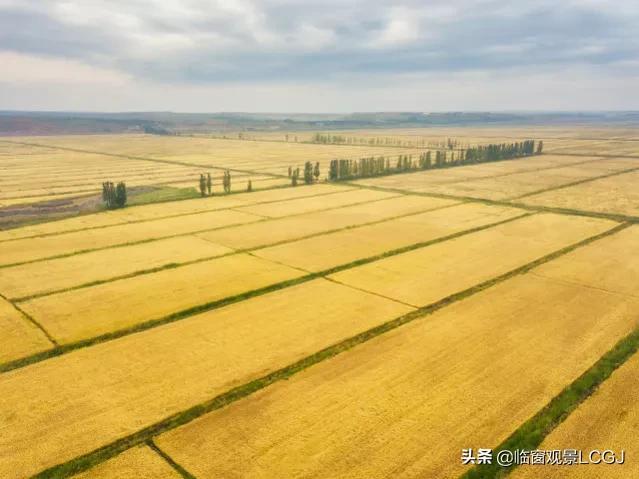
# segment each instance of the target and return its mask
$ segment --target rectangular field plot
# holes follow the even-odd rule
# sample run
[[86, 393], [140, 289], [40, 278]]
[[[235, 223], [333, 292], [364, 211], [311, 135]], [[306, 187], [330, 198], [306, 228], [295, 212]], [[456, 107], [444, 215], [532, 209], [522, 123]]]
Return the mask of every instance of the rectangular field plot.
[[[128, 186], [158, 184], [191, 180], [196, 183], [200, 169], [196, 166], [180, 165], [152, 162], [142, 159], [118, 157], [97, 153], [54, 149], [28, 145], [17, 145], [0, 141], [0, 153], [7, 153], [0, 163], [0, 202], [4, 199], [18, 199], [22, 202], [33, 203], [54, 195], [59, 198], [86, 193], [95, 193], [99, 191], [104, 180], [126, 181]], [[92, 145], [86, 137], [80, 141], [80, 148], [92, 149]], [[126, 136], [120, 136], [119, 141], [126, 141]]]
[[0, 363], [7, 362], [25, 356], [52, 348], [53, 344], [47, 339], [44, 333], [33, 324], [8, 302], [0, 297]]
[[[0, 242], [42, 235], [54, 234], [90, 228], [97, 228], [119, 224], [130, 221], [132, 217], [127, 213], [134, 208], [128, 208], [123, 210], [109, 211], [104, 211], [97, 214], [92, 214], [79, 216], [66, 219], [51, 221], [39, 224], [0, 231]], [[126, 211], [126, 215], [122, 214]]]
[[7, 230], [0, 232], [0, 241], [46, 235], [52, 235], [85, 229], [100, 228], [106, 226], [120, 225], [132, 222], [164, 218], [174, 216], [220, 210], [244, 205], [246, 203], [236, 198], [244, 195], [233, 195], [191, 200], [186, 200], [138, 206], [131, 206], [123, 209], [102, 211], [98, 213], [90, 214]]
[[[357, 183], [365, 185], [393, 188], [409, 191], [427, 191], [426, 187], [461, 183], [463, 184], [477, 180], [514, 176], [518, 174], [539, 170], [540, 173], [551, 175], [553, 171], [559, 170], [560, 174], [562, 169], [573, 168], [582, 175], [587, 173], [579, 172], [580, 164], [590, 165], [597, 162], [597, 158], [547, 155], [530, 157], [517, 160], [492, 162], [453, 168], [435, 169], [410, 173], [358, 180]], [[575, 162], [579, 164], [571, 167]]]
[[238, 208], [238, 211], [264, 216], [273, 217], [280, 217], [311, 212], [324, 209], [350, 205], [352, 204], [378, 200], [390, 198], [398, 194], [387, 193], [364, 189], [356, 189], [347, 192], [311, 198], [305, 198], [278, 203], [249, 206]]
[[[330, 159], [348, 152], [342, 147], [323, 145], [304, 145], [264, 142], [180, 138], [162, 139], [141, 135], [105, 135], [102, 139], [98, 136], [15, 138], [11, 140], [37, 143], [32, 145], [21, 145], [14, 143], [0, 143], [0, 155], [6, 156], [0, 163], [0, 204], [26, 204], [48, 199], [99, 193], [101, 182], [107, 180], [126, 181], [128, 186], [159, 185], [184, 185], [196, 187], [199, 175], [202, 171], [210, 170], [214, 178], [214, 191], [219, 191], [221, 183], [221, 168], [233, 168], [232, 192], [246, 191], [248, 179], [253, 179], [254, 190], [289, 184], [291, 180], [286, 177], [288, 166], [303, 166], [301, 158], [320, 161], [325, 168]], [[383, 152], [389, 149], [352, 147], [351, 156], [366, 156], [372, 151]], [[265, 178], [263, 173], [283, 175], [281, 178]]]
[[471, 197], [496, 200], [512, 199], [551, 188], [555, 188], [585, 179], [606, 175], [609, 172], [588, 168], [581, 169], [577, 166], [561, 168], [520, 173], [500, 177], [480, 179], [450, 184], [427, 186], [419, 191], [465, 197]]
[[182, 263], [198, 259], [219, 256], [232, 252], [232, 249], [192, 236], [184, 236], [119, 248], [103, 250], [40, 262], [5, 268], [0, 275], [0, 291], [5, 297], [17, 298], [54, 291], [60, 291], [64, 289], [151, 269], [171, 264]]
[[454, 205], [455, 201], [417, 196], [398, 196], [389, 199], [317, 212], [307, 215], [300, 215], [288, 218], [278, 218], [268, 221], [244, 225], [198, 234], [202, 238], [234, 248], [253, 248], [295, 239], [328, 231], [386, 219]]
[[524, 198], [521, 202], [532, 205], [554, 207], [622, 215], [639, 216], [639, 172], [637, 171], [605, 178]]
[[351, 336], [407, 313], [412, 310], [395, 302], [319, 279], [314, 281], [251, 299], [140, 333], [90, 347], [0, 375], [0, 415], [3, 419], [3, 433], [0, 437], [0, 477], [14, 477], [17, 470], [23, 478], [93, 450], [278, 369]]
[[539, 465], [531, 466], [520, 466], [510, 477], [518, 479], [543, 479], [566, 478], [570, 479], [631, 478], [639, 477], [639, 439], [637, 435], [637, 426], [639, 422], [639, 404], [636, 400], [639, 395], [639, 354], [636, 354], [617, 370], [552, 432], [538, 448], [543, 450], [574, 449], [583, 451], [584, 460], [588, 460], [588, 453], [593, 450], [614, 450], [618, 455], [625, 450], [625, 464], [603, 464], [564, 466]]
[[412, 251], [338, 273], [331, 277], [340, 282], [418, 306], [424, 306], [502, 274], [574, 243], [612, 228], [616, 224], [606, 220], [548, 214], [537, 214], [475, 233]]
[[150, 221], [105, 227], [105, 228], [73, 232], [52, 236], [38, 237], [0, 242], [0, 265], [5, 265], [32, 261], [85, 251], [142, 241], [158, 239], [237, 224], [247, 223], [260, 220], [260, 217], [235, 211], [214, 211], [197, 214]]
[[639, 297], [639, 226], [632, 226], [627, 229], [616, 233], [568, 254], [556, 260], [536, 268], [534, 274], [559, 281], [595, 288], [617, 293]]
[[337, 193], [353, 189], [345, 186], [320, 184], [309, 187], [301, 187], [232, 195], [228, 196], [221, 195], [212, 197], [137, 206], [113, 211], [108, 211], [92, 214], [30, 226], [22, 227], [0, 232], [0, 241], [42, 235], [48, 235], [88, 228], [94, 228], [137, 221], [157, 219], [167, 217], [204, 212], [255, 204], [282, 201], [310, 196]]
[[[137, 219], [151, 219], [156, 216], [191, 214], [200, 211], [209, 211], [226, 208], [260, 207], [275, 204], [284, 204], [289, 201], [293, 202], [310, 201], [324, 197], [328, 200], [334, 195], [340, 197], [347, 192], [352, 191], [353, 187], [327, 184], [303, 185], [302, 186], [261, 191], [243, 192], [227, 196], [223, 195], [161, 204], [146, 205], [130, 213]], [[260, 183], [253, 183], [254, 187]]]
[[132, 448], [109, 460], [73, 477], [75, 479], [180, 479], [183, 477], [154, 451], [146, 446], [138, 446]]
[[466, 470], [459, 460], [462, 447], [495, 447], [637, 325], [639, 301], [603, 292], [522, 275], [371, 340], [238, 401], [156, 438], [157, 445], [196, 477], [255, 478], [303, 477], [308, 478], [345, 477], [354, 479], [456, 477]]
[[158, 160], [181, 162], [193, 166], [227, 168], [256, 173], [263, 172], [282, 175], [287, 175], [288, 167], [303, 169], [305, 161], [320, 162], [322, 178], [327, 175], [329, 160], [336, 158], [356, 158], [385, 155], [396, 157], [400, 154], [407, 154], [417, 152], [412, 148], [397, 148], [378, 146], [363, 146], [306, 144], [293, 142], [245, 141], [237, 139], [219, 139], [200, 137], [162, 137], [151, 135], [99, 135], [80, 138], [70, 136], [60, 137], [32, 138], [25, 141], [66, 148], [76, 148]]
[[[481, 226], [498, 222], [524, 214], [521, 210], [472, 204], [462, 205], [382, 223], [311, 238], [255, 251], [255, 255], [310, 271], [321, 271], [362, 258], [378, 255], [387, 251], [431, 240]], [[451, 268], [448, 274], [457, 274], [457, 268], [465, 268], [463, 261], [473, 261], [478, 254], [477, 260], [493, 264], [484, 271], [469, 267], [469, 274], [481, 275], [499, 266], [510, 269], [514, 263], [525, 262], [612, 227], [614, 223], [600, 220], [578, 219], [556, 216], [543, 216], [537, 219], [533, 218], [524, 219], [475, 234], [471, 237], [455, 239], [399, 256], [385, 259], [366, 266], [343, 272], [344, 277], [353, 278], [364, 268], [368, 271], [386, 272], [385, 267], [396, 261], [401, 263], [404, 257], [413, 258], [418, 264], [406, 259], [408, 269], [399, 271], [393, 275], [408, 279], [410, 270], [417, 275], [425, 274], [424, 270], [432, 270], [439, 261], [449, 260], [450, 264], [442, 265], [442, 269]], [[512, 252], [513, 258], [500, 254], [495, 258], [495, 252], [500, 250], [490, 244], [501, 240]], [[548, 231], [547, 239], [538, 237], [536, 228], [551, 228], [565, 226], [560, 235], [557, 231]], [[524, 244], [530, 241], [531, 250], [518, 247], [519, 240]], [[422, 294], [437, 287], [416, 289]], [[441, 283], [450, 287], [458, 281]], [[434, 247], [432, 255], [427, 251]]]
[[96, 336], [150, 320], [156, 319], [218, 300], [261, 288], [303, 275], [301, 271], [244, 254], [239, 254], [152, 273], [33, 299], [21, 303], [21, 308], [42, 324], [61, 344]]
[[548, 150], [558, 154], [565, 153], [592, 154], [611, 154], [618, 155], [639, 156], [639, 142], [635, 141], [613, 140], [591, 140], [587, 141], [583, 141], [571, 144], [563, 144], [559, 143], [553, 146]]

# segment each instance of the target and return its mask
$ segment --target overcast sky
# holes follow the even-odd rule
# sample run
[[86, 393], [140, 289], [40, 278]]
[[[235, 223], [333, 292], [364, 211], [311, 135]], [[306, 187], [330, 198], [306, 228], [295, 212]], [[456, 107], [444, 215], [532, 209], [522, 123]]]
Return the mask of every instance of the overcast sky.
[[570, 110], [639, 109], [639, 0], [423, 0], [419, 1], [343, 0], [0, 0], [0, 109], [115, 111], [135, 110], [297, 112], [500, 110]]

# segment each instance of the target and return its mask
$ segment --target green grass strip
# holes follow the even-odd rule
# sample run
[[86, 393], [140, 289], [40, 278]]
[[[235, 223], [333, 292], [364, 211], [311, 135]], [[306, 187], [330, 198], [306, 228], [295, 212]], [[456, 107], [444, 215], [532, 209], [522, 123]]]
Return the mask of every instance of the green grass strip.
[[275, 371], [190, 408], [172, 415], [154, 424], [93, 451], [66, 462], [47, 469], [34, 476], [34, 479], [63, 479], [88, 469], [132, 447], [150, 440], [155, 436], [188, 423], [204, 415], [250, 395], [278, 381], [285, 380], [297, 373], [390, 331], [415, 320], [423, 318], [443, 308], [518, 275], [525, 273], [536, 267], [566, 254], [576, 249], [613, 234], [626, 228], [629, 224], [621, 224], [604, 232], [563, 248], [504, 274], [454, 294], [432, 304], [415, 310], [323, 349], [281, 369]]
[[136, 206], [166, 202], [170, 202], [191, 199], [196, 199], [202, 195], [195, 189], [195, 185], [192, 187], [178, 187], [164, 186], [154, 190], [132, 196], [127, 203], [127, 207]]
[[[499, 450], [535, 450], [550, 433], [560, 424], [606, 380], [613, 372], [635, 354], [639, 348], [639, 328], [634, 331], [621, 340], [609, 351], [579, 377], [556, 396], [542, 409], [534, 416], [523, 424], [509, 437], [493, 450], [496, 454]], [[485, 479], [502, 477], [513, 471], [517, 466], [501, 467], [495, 463], [490, 465], [477, 465], [460, 477], [464, 479]]]

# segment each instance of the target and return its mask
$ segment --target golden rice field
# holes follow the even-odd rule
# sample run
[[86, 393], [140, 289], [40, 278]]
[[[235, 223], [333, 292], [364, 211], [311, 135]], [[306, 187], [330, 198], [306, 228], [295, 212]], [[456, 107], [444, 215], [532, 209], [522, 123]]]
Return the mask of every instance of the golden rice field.
[[139, 446], [128, 450], [116, 457], [103, 463], [90, 471], [80, 474], [74, 477], [81, 479], [86, 479], [99, 477], [105, 479], [125, 479], [129, 478], [146, 479], [181, 479], [182, 476], [157, 454], [151, 448], [144, 446]]
[[584, 479], [606, 477], [618, 478], [637, 477], [639, 473], [639, 466], [631, 459], [639, 454], [639, 441], [636, 434], [639, 421], [639, 406], [634, 399], [639, 393], [639, 356], [635, 355], [615, 372], [608, 381], [585, 402], [541, 444], [547, 449], [560, 449], [576, 447], [585, 450], [601, 450], [601, 445], [605, 444], [606, 449], [625, 452], [624, 465], [611, 465], [591, 464], [567, 469], [554, 465], [521, 467], [513, 476], [517, 478], [577, 478]]
[[[355, 479], [477, 477], [633, 477], [639, 474], [638, 418], [639, 278], [639, 132], [630, 128], [561, 127], [386, 129], [332, 132], [355, 139], [346, 144], [312, 144], [313, 132], [252, 132], [228, 139], [198, 136], [107, 135], [4, 138], [0, 141], [0, 216], [8, 205], [96, 194], [103, 179], [124, 180], [132, 186], [196, 186], [200, 173], [213, 172], [215, 196], [134, 205], [0, 230], [0, 478], [212, 479], [350, 478]], [[329, 160], [419, 153], [449, 138], [471, 145], [543, 138], [545, 154], [513, 160], [395, 174], [338, 183], [325, 182]], [[625, 465], [520, 466], [511, 470], [461, 464], [462, 449], [501, 448], [505, 445], [548, 449], [625, 449]], [[305, 161], [320, 162], [322, 175], [316, 184], [291, 187], [287, 167], [303, 167]], [[230, 168], [236, 188], [228, 196], [219, 192], [221, 173]], [[249, 178], [257, 191], [243, 192]]]
[[615, 295], [529, 278], [524, 275], [375, 339], [263, 391], [160, 436], [157, 444], [197, 477], [324, 477], [327, 470], [336, 477], [456, 477], [465, 469], [459, 462], [460, 450], [470, 444], [496, 444], [543, 405], [635, 325], [628, 321], [628, 315], [639, 306], [637, 298], [620, 301]]
[[289, 184], [288, 167], [303, 168], [305, 161], [319, 162], [326, 175], [329, 160], [337, 157], [355, 159], [366, 156], [394, 155], [417, 152], [414, 148], [403, 149], [361, 146], [326, 146], [277, 142], [261, 142], [180, 137], [164, 137], [148, 135], [101, 135], [77, 137], [18, 137], [0, 141], [0, 207], [97, 193], [103, 181], [125, 181], [128, 186], [161, 185], [177, 187], [197, 187], [200, 173], [210, 172], [213, 177], [213, 191], [221, 191], [221, 180], [224, 169], [231, 169], [233, 191], [245, 191], [248, 180], [252, 181], [254, 190]]

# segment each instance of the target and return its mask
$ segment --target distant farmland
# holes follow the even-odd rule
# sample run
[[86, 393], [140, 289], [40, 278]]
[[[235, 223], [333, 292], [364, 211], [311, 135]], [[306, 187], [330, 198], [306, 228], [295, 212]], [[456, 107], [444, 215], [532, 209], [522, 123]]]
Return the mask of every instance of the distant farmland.
[[[460, 128], [340, 131], [352, 141], [314, 141], [321, 132], [255, 132], [230, 138], [142, 135], [7, 137], [0, 140], [0, 214], [8, 207], [99, 193], [103, 180], [126, 181], [129, 186], [194, 189], [188, 197], [47, 221], [0, 230], [0, 478], [132, 477], [273, 478], [495, 477], [504, 471], [460, 464], [461, 449], [605, 447], [638, 451], [632, 434], [638, 415], [632, 399], [639, 394], [636, 351], [639, 344], [639, 134], [629, 129], [561, 127]], [[544, 142], [543, 154], [506, 160], [327, 181], [331, 160], [406, 156], [416, 160], [425, 152], [530, 139]], [[320, 178], [293, 187], [288, 168], [304, 168], [307, 161], [320, 166]], [[563, 477], [561, 469], [519, 467], [513, 477]], [[213, 196], [196, 197], [200, 173], [213, 174]], [[630, 451], [625, 466], [615, 466], [613, 477], [632, 477], [638, 469]], [[221, 193], [221, 175], [228, 169], [232, 176], [232, 194]]]

